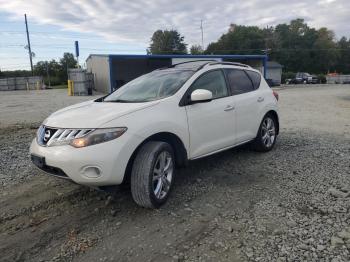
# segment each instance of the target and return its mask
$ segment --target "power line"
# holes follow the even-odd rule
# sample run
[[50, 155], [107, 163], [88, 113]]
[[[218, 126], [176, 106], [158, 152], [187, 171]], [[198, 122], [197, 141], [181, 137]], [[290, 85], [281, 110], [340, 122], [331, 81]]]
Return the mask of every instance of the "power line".
[[[31, 31], [31, 34], [35, 34], [50, 35], [54, 36], [56, 38], [73, 38], [86, 39], [92, 41], [104, 41], [103, 38], [104, 37], [95, 37], [85, 36], [75, 33], [71, 33], [59, 32], [59, 34], [56, 33], [58, 32], [51, 31], [53, 32], [47, 31]], [[24, 35], [25, 33], [25, 32], [13, 30], [8, 30], [4, 31], [0, 30], [0, 34], [19, 35]]]
[[28, 65], [26, 64], [6, 64], [6, 68], [8, 66], [15, 66]]
[[[97, 51], [114, 52], [137, 52], [144, 51], [144, 49], [109, 49], [95, 48], [91, 48], [83, 47], [85, 48], [80, 48], [80, 50], [93, 51]], [[39, 46], [35, 45], [33, 46], [37, 48], [36, 49], [42, 48], [45, 49], [62, 49], [66, 50], [73, 49], [69, 46]], [[3, 47], [1, 48], [12, 49], [17, 49], [20, 47]], [[23, 47], [22, 45], [21, 47]]]
[[[95, 40], [101, 40], [97, 37], [95, 37], [83, 36], [78, 34], [74, 35], [65, 34], [63, 33], [51, 32], [47, 32], [31, 31], [31, 34], [39, 35], [51, 35], [55, 37], [56, 38], [60, 36], [61, 37], [67, 37], [73, 38], [71, 37], [77, 38]], [[0, 34], [13, 35], [24, 35], [25, 33], [26, 32], [16, 31], [0, 31]]]
[[[11, 33], [23, 33], [23, 31], [19, 30], [0, 30], [0, 32]], [[36, 30], [30, 32], [35, 33], [40, 33], [53, 34], [57, 34], [57, 32], [51, 31], [34, 31]], [[69, 33], [70, 34], [68, 31], [67, 34]], [[78, 35], [77, 32], [76, 34]], [[62, 33], [64, 33], [63, 31]], [[74, 34], [73, 32], [72, 34]]]
[[[22, 60], [25, 58], [21, 57], [0, 57], [0, 58], [5, 59], [18, 60]], [[35, 59], [59, 59], [59, 57], [55, 57], [49, 56], [51, 57], [35, 57]]]

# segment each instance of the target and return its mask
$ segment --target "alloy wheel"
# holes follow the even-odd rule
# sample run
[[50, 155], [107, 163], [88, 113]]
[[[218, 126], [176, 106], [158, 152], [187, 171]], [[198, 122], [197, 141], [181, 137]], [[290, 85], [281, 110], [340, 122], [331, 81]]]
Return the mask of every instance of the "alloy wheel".
[[174, 166], [173, 165], [173, 161], [172, 157], [170, 153], [166, 151], [164, 151], [159, 154], [153, 169], [153, 182], [152, 180], [154, 196], [158, 199], [163, 199], [169, 193], [171, 184], [172, 183]]
[[275, 126], [274, 121], [272, 118], [268, 117], [266, 118], [265, 118], [262, 124], [261, 133], [262, 131], [261, 135], [263, 144], [268, 148], [270, 148], [274, 143], [276, 136], [276, 130]]

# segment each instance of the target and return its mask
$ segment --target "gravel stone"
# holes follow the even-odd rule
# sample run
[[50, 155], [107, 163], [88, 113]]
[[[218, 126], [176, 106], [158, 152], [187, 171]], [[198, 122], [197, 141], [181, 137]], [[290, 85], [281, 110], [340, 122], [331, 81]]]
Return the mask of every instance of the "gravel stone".
[[344, 230], [338, 233], [338, 235], [339, 237], [345, 240], [346, 240], [350, 239], [350, 232], [349, 232], [345, 230]]
[[331, 245], [334, 247], [340, 246], [344, 244], [344, 242], [341, 238], [334, 236], [331, 238]]
[[348, 196], [348, 194], [334, 188], [330, 188], [328, 191], [330, 195], [331, 195], [338, 198], [344, 198]]

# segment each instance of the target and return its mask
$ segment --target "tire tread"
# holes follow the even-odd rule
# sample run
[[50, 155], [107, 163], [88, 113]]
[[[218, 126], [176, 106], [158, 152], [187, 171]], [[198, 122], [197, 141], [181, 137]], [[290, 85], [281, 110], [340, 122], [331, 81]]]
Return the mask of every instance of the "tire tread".
[[149, 173], [152, 168], [153, 162], [155, 161], [154, 157], [157, 152], [160, 148], [165, 146], [170, 148], [170, 145], [164, 142], [156, 141], [149, 141], [141, 147], [134, 161], [131, 173], [131, 190], [132, 196], [135, 202], [139, 205], [148, 208], [157, 208], [160, 206], [151, 199], [151, 194], [149, 186]]

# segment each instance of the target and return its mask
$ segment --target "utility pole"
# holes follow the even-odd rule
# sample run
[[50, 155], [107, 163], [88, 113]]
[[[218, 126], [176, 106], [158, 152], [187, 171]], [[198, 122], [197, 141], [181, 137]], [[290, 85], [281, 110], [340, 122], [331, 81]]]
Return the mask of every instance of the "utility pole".
[[25, 18], [26, 32], [27, 35], [28, 49], [30, 61], [31, 69], [32, 76], [34, 75], [33, 72], [33, 68], [32, 55], [30, 42], [29, 33], [28, 29], [27, 18], [26, 14], [24, 14]]
[[202, 48], [204, 51], [204, 47], [203, 32], [203, 23], [202, 25], [203, 20], [201, 18], [201, 23], [200, 27], [201, 31], [201, 36]]
[[75, 51], [77, 60], [77, 64], [78, 68], [80, 68], [79, 63], [79, 45], [78, 41], [75, 41]]
[[[266, 57], [268, 54], [268, 50], [269, 52], [268, 47], [268, 38], [266, 35], [265, 42], [265, 51], [266, 49], [265, 53]], [[268, 32], [268, 24], [266, 27], [266, 32]]]

